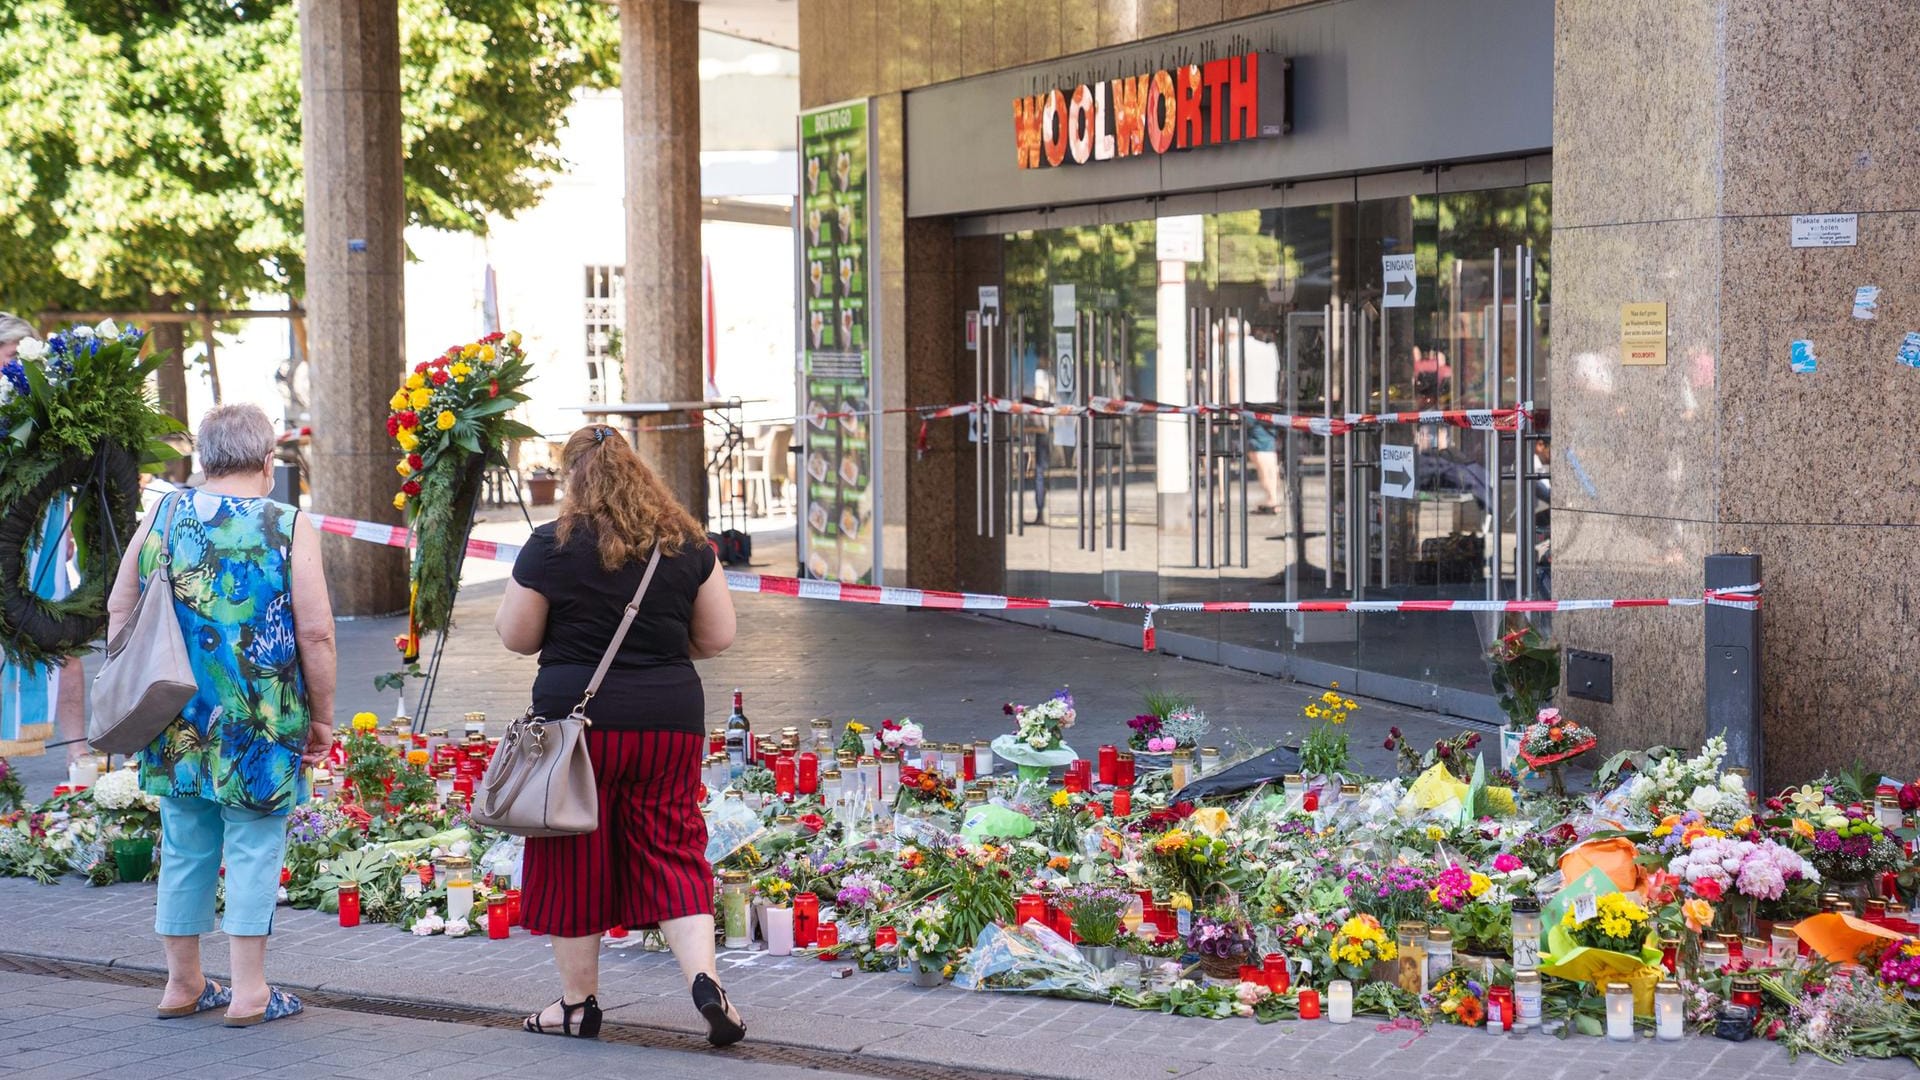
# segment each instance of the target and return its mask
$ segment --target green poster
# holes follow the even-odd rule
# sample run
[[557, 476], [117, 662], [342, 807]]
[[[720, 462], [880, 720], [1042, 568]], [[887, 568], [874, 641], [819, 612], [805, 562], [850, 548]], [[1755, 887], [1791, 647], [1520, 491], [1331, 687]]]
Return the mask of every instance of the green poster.
[[868, 282], [868, 107], [862, 100], [800, 115], [800, 274], [803, 406], [804, 414], [802, 576], [870, 585], [878, 580], [875, 493], [875, 409]]

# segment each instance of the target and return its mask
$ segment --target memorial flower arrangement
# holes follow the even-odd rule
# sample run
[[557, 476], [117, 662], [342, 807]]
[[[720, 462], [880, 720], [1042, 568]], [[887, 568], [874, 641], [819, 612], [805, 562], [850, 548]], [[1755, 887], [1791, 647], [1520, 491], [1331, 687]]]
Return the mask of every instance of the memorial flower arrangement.
[[[496, 332], [415, 365], [390, 398], [386, 428], [397, 449], [395, 508], [404, 511], [414, 544], [409, 629], [396, 643], [409, 664], [417, 658], [421, 631], [445, 630], [449, 620], [466, 538], [485, 467], [508, 465], [504, 447], [514, 440], [538, 437], [539, 433], [507, 414], [529, 398], [524, 389], [533, 376], [518, 332]], [[377, 681], [383, 689], [396, 685], [396, 675]]]
[[1061, 891], [1058, 903], [1067, 915], [1075, 936], [1084, 944], [1091, 946], [1109, 946], [1116, 943], [1120, 935], [1122, 914], [1136, 897], [1115, 886], [1089, 883], [1072, 885]]
[[1358, 914], [1346, 919], [1328, 937], [1325, 954], [1340, 977], [1357, 982], [1371, 980], [1373, 967], [1377, 962], [1393, 960], [1398, 956], [1397, 944], [1378, 919], [1366, 914]]
[[1486, 987], [1465, 970], [1455, 969], [1444, 974], [1430, 986], [1426, 994], [1422, 995], [1422, 1003], [1445, 1022], [1467, 1027], [1479, 1027], [1486, 1018]]
[[1348, 736], [1343, 726], [1359, 708], [1358, 703], [1342, 695], [1337, 682], [1317, 698], [1304, 706], [1301, 713], [1314, 724], [1302, 741], [1299, 752], [1302, 770], [1308, 775], [1329, 776], [1341, 774], [1347, 766], [1349, 755]]
[[1072, 695], [1064, 689], [1038, 705], [1024, 706], [1009, 703], [1003, 707], [1003, 712], [1014, 719], [1016, 741], [1035, 751], [1059, 750], [1063, 745], [1065, 731], [1074, 725], [1076, 714]]
[[1637, 953], [1644, 947], [1650, 930], [1649, 923], [1651, 912], [1624, 893], [1613, 892], [1597, 897], [1595, 914], [1583, 918], [1575, 905], [1569, 906], [1562, 919], [1562, 925], [1576, 945], [1628, 954]]
[[1543, 768], [1563, 762], [1594, 747], [1597, 743], [1597, 736], [1589, 728], [1564, 718], [1556, 708], [1543, 708], [1538, 714], [1536, 720], [1523, 731], [1520, 750], [1522, 758], [1534, 768]]
[[1670, 754], [1652, 761], [1629, 781], [1625, 794], [1627, 808], [1641, 819], [1658, 820], [1673, 813], [1695, 812], [1712, 825], [1726, 827], [1749, 814], [1749, 802], [1744, 784], [1738, 775], [1722, 772], [1720, 766], [1728, 750], [1724, 736], [1717, 735], [1707, 741], [1699, 753], [1686, 759]]
[[1492, 684], [1500, 707], [1506, 714], [1511, 728], [1521, 728], [1532, 722], [1551, 699], [1560, 681], [1560, 648], [1529, 625], [1505, 633], [1489, 652]]
[[923, 733], [922, 727], [909, 718], [902, 718], [898, 720], [888, 719], [883, 721], [878, 734], [878, 741], [885, 749], [896, 752], [918, 749], [922, 745]]
[[1156, 753], [1171, 753], [1175, 748], [1196, 748], [1211, 727], [1203, 711], [1179, 699], [1149, 696], [1148, 711], [1128, 720], [1129, 733], [1128, 744], [1135, 752]]
[[[30, 336], [19, 343], [17, 358], [0, 367], [0, 650], [10, 662], [39, 667], [88, 652], [104, 627], [106, 594], [116, 571], [119, 547], [137, 523], [145, 471], [179, 456], [166, 439], [185, 430], [158, 406], [148, 379], [166, 358], [162, 352], [141, 357], [144, 333], [106, 318], [95, 325], [76, 324], [42, 339]], [[50, 505], [70, 497], [74, 513], [69, 531], [80, 579], [66, 597], [56, 600], [38, 596], [28, 571]]]
[[1798, 882], [1817, 884], [1822, 876], [1810, 861], [1786, 846], [1767, 840], [1756, 841], [1704, 834], [1697, 837], [1668, 863], [1668, 871], [1681, 879], [1699, 897], [1714, 904], [1737, 896], [1759, 901], [1777, 901], [1786, 895], [1789, 887]]
[[1416, 749], [1406, 735], [1396, 726], [1392, 726], [1383, 744], [1384, 749], [1396, 752], [1399, 775], [1408, 777], [1417, 776], [1437, 764], [1443, 765], [1455, 778], [1463, 782], [1470, 781], [1476, 752], [1481, 742], [1481, 733], [1468, 731], [1438, 740], [1424, 753]]

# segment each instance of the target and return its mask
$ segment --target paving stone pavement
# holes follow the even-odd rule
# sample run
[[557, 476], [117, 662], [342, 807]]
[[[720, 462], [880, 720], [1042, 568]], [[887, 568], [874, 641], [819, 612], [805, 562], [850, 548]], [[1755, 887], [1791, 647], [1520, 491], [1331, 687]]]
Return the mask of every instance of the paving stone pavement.
[[[860, 974], [834, 979], [839, 963], [727, 952], [721, 974], [757, 1041], [854, 1054], [870, 1065], [891, 1062], [1086, 1080], [1157, 1076], [1211, 1080], [1310, 1077], [1320, 1080], [1371, 1080], [1381, 1076], [1472, 1077], [1476, 1080], [1587, 1080], [1607, 1076], [1720, 1076], [1773, 1080], [1910, 1077], [1914, 1068], [1906, 1062], [1857, 1062], [1841, 1068], [1810, 1057], [1794, 1062], [1772, 1044], [1691, 1038], [1679, 1044], [1504, 1036], [1440, 1026], [1424, 1034], [1365, 1021], [1343, 1026], [1322, 1022], [1207, 1021], [1048, 998], [911, 987], [903, 976]], [[277, 985], [345, 994], [527, 1012], [552, 998], [556, 984], [545, 940], [517, 932], [507, 940], [416, 938], [382, 925], [344, 929], [320, 913], [285, 910], [277, 917], [268, 971]], [[94, 889], [73, 881], [51, 886], [0, 880], [0, 902], [8, 931], [0, 952], [61, 958], [142, 971], [164, 967], [151, 931], [153, 888], [142, 884]], [[63, 982], [71, 1008], [16, 1010], [17, 976], [0, 975], [0, 1071], [55, 1065], [43, 1055], [107, 1053], [133, 1044], [150, 1053], [153, 1043], [118, 1036], [141, 1019], [153, 991]], [[604, 954], [600, 997], [612, 1022], [684, 1032], [703, 1031], [670, 956], [640, 948], [637, 935]], [[303, 1053], [324, 1057], [350, 1039], [372, 1043], [342, 1076], [411, 1074], [388, 1050], [410, 1045], [415, 1053], [442, 1052], [442, 1038], [475, 1050], [466, 1061], [522, 1063], [526, 1036], [490, 1031], [488, 1043], [459, 1025], [396, 1026], [390, 1042], [361, 1030], [397, 1022], [357, 1015], [341, 1020], [301, 1020], [322, 1030]], [[241, 1075], [256, 1064], [257, 1043], [162, 1043], [198, 1076]], [[530, 1048], [544, 1060], [564, 1060], [582, 1076], [653, 1066], [648, 1050], [613, 1046], [587, 1049], [541, 1044]], [[659, 1064], [669, 1076], [785, 1076], [741, 1069], [702, 1073], [704, 1059]], [[226, 939], [216, 933], [205, 940], [205, 964], [216, 976], [227, 967]], [[105, 1059], [96, 1070], [118, 1075], [158, 1075], [148, 1068], [126, 1073]], [[93, 1038], [102, 1028], [115, 1033], [109, 1044]], [[291, 1039], [300, 1025], [281, 1025]]]

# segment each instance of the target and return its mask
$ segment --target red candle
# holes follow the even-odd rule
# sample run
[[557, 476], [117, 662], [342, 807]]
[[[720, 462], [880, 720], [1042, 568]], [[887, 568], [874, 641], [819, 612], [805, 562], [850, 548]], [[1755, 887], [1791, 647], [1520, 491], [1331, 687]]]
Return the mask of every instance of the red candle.
[[474, 779], [470, 775], [456, 778], [454, 782], [454, 793], [462, 799], [465, 805], [470, 807], [475, 787]]
[[961, 754], [962, 780], [971, 781], [977, 779], [976, 768], [976, 756], [971, 747], [963, 747]]
[[794, 917], [794, 944], [799, 947], [813, 947], [817, 942], [819, 921], [819, 899], [816, 893], [809, 892], [795, 894], [793, 899]]
[[776, 795], [785, 801], [793, 802], [796, 791], [797, 767], [794, 760], [783, 756], [775, 759], [773, 766], [775, 781]]
[[1264, 955], [1261, 970], [1264, 980], [1270, 991], [1277, 993], [1285, 993], [1290, 987], [1290, 976], [1285, 955], [1278, 952]]
[[504, 898], [489, 900], [487, 907], [488, 938], [493, 939], [506, 939], [509, 935], [509, 929], [512, 920], [510, 906]]
[[1118, 755], [1116, 769], [1116, 785], [1128, 789], [1134, 785], [1136, 777], [1136, 766], [1134, 756], [1130, 753]]
[[1124, 789], [1117, 789], [1113, 795], [1113, 814], [1123, 817], [1131, 814], [1131, 799], [1130, 792]]
[[361, 921], [361, 898], [358, 883], [342, 883], [337, 890], [339, 925], [343, 927], [357, 927]]
[[428, 736], [424, 733], [414, 733], [410, 735], [412, 747], [418, 749], [426, 749], [428, 746]]
[[1101, 745], [1098, 750], [1099, 782], [1103, 785], [1112, 786], [1118, 784], [1118, 750], [1116, 745]]
[[1888, 912], [1897, 910], [1900, 900], [1898, 885], [1898, 872], [1888, 871], [1882, 873], [1880, 877], [1880, 890], [1882, 898], [1886, 900]]
[[1313, 989], [1302, 989], [1298, 996], [1298, 1008], [1299, 1018], [1303, 1020], [1310, 1020], [1319, 1019], [1321, 1014], [1320, 1005], [1320, 997], [1317, 991]]
[[1052, 926], [1055, 932], [1071, 944], [1078, 944], [1079, 940], [1073, 931], [1070, 917], [1065, 910], [1057, 908], [1051, 908]]
[[875, 948], [885, 948], [898, 947], [898, 937], [896, 928], [891, 926], [885, 926], [875, 929], [873, 937], [873, 944]]
[[800, 795], [814, 795], [818, 789], [818, 756], [809, 750], [797, 756], [797, 790]]
[[723, 732], [717, 732], [715, 733], [710, 733], [708, 751], [710, 753], [724, 753], [726, 749], [725, 742], [725, 737]]
[[1678, 963], [1678, 943], [1676, 939], [1670, 943], [1663, 942], [1662, 949], [1662, 964], [1669, 974], [1677, 973]]
[[1074, 793], [1081, 793], [1089, 790], [1091, 777], [1091, 763], [1083, 759], [1076, 759], [1069, 763], [1065, 771], [1064, 784], [1066, 791]]
[[1515, 1002], [1512, 987], [1496, 986], [1488, 990], [1489, 1013], [1489, 1026], [1493, 1024], [1493, 1018], [1497, 1015], [1501, 1030], [1510, 1031], [1513, 1027]]
[[1741, 987], [1736, 979], [1736, 987], [1732, 990], [1730, 999], [1732, 1004], [1745, 1006], [1753, 1010], [1753, 1015], [1757, 1017], [1762, 1004], [1762, 996], [1757, 989], [1745, 988]]
[[1248, 965], [1240, 965], [1239, 970], [1239, 981], [1245, 983], [1264, 984], [1265, 980], [1262, 968]]
[[518, 888], [510, 888], [504, 891], [508, 910], [508, 922], [510, 926], [521, 926], [521, 905], [522, 893]]
[[[837, 922], [823, 921], [817, 927], [817, 946], [824, 950], [837, 945], [839, 941]], [[823, 951], [820, 955], [821, 960], [834, 960], [839, 957], [836, 951]]]
[[1041, 895], [1029, 893], [1019, 897], [1017, 901], [1015, 922], [1016, 926], [1022, 926], [1031, 921], [1045, 921], [1045, 905]]

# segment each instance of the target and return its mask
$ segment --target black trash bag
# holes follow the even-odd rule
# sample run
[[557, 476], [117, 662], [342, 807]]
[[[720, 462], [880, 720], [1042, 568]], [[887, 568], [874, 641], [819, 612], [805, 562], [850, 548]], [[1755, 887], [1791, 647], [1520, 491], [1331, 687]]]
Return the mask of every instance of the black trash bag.
[[1297, 748], [1277, 745], [1268, 751], [1230, 767], [1202, 777], [1190, 783], [1173, 795], [1172, 802], [1195, 801], [1203, 797], [1220, 797], [1234, 795], [1266, 784], [1277, 787], [1286, 775], [1301, 772], [1301, 761]]

